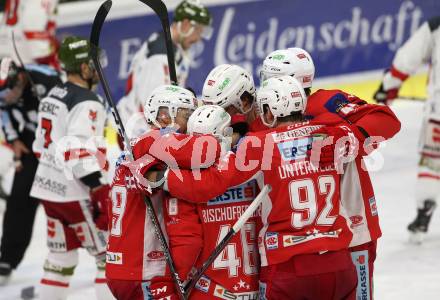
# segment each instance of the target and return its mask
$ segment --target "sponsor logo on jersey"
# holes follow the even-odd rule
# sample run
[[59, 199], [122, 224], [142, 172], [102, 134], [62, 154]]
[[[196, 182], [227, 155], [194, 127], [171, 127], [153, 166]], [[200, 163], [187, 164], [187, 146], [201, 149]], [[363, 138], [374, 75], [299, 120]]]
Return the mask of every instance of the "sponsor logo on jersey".
[[356, 268], [358, 279], [358, 283], [356, 291], [356, 299], [361, 300], [367, 300], [371, 299], [370, 295], [369, 264], [368, 266], [369, 255], [367, 250], [362, 250], [364, 251], [359, 251], [351, 252], [352, 260]]
[[283, 246], [286, 247], [293, 246], [310, 241], [320, 238], [338, 238], [340, 233], [341, 233], [342, 229], [334, 230], [336, 231], [324, 232], [319, 232], [319, 231], [315, 229], [314, 231], [309, 234], [304, 236], [286, 235], [283, 236]]
[[208, 206], [215, 205], [234, 203], [246, 201], [252, 201], [256, 196], [254, 183], [250, 184], [245, 184], [235, 187], [229, 189], [223, 194], [211, 200], [207, 204]]
[[377, 216], [378, 214], [376, 202], [375, 198], [374, 196], [369, 199], [370, 208], [372, 216]]
[[178, 200], [175, 198], [170, 198], [168, 201], [168, 214], [171, 216], [176, 216], [178, 213]]
[[44, 178], [40, 176], [36, 175], [34, 181], [34, 185], [36, 185], [40, 188], [50, 192], [64, 197], [66, 194], [67, 186], [61, 183], [55, 181], [48, 178]]
[[278, 233], [271, 232], [267, 232], [265, 238], [265, 243], [268, 250], [278, 249]]
[[68, 93], [67, 89], [55, 86], [55, 87], [51, 89], [48, 96], [53, 96], [60, 99], [64, 98]]
[[266, 283], [259, 281], [259, 299], [262, 300], [267, 300], [266, 296], [266, 292], [267, 288]]
[[277, 144], [279, 152], [280, 152], [281, 156], [284, 161], [290, 161], [305, 158], [307, 155], [307, 151], [310, 151], [312, 148], [313, 137], [308, 137], [306, 138], [302, 138], [284, 142]]
[[301, 137], [309, 136], [311, 132], [312, 132], [324, 126], [322, 125], [315, 125], [313, 126], [304, 126], [300, 128], [288, 130], [288, 131], [274, 133], [273, 132], [272, 137], [275, 143], [284, 142], [282, 141], [287, 141]]
[[211, 284], [211, 280], [205, 276], [202, 276], [198, 281], [195, 286], [198, 290], [199, 290], [206, 293], [208, 292]]
[[363, 224], [363, 217], [359, 215], [355, 215], [350, 217], [349, 218], [351, 222], [350, 228], [354, 228]]
[[148, 253], [147, 256], [149, 259], [150, 260], [162, 260], [165, 256], [163, 251], [152, 251]]
[[218, 297], [222, 299], [237, 299], [237, 297], [232, 293], [227, 290], [221, 286], [220, 285], [216, 285], [214, 289], [214, 296]]
[[122, 253], [117, 252], [113, 252], [107, 251], [106, 254], [106, 263], [122, 265], [123, 263], [123, 259]]

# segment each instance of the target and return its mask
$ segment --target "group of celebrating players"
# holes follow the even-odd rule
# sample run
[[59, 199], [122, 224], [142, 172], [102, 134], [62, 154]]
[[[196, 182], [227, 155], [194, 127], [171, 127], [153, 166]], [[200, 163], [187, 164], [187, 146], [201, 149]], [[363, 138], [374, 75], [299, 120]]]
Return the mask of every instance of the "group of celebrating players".
[[[377, 149], [379, 143], [394, 136], [400, 129], [400, 122], [388, 107], [372, 104], [340, 90], [311, 91], [315, 70], [312, 58], [303, 48], [273, 50], [264, 60], [260, 77], [261, 86], [257, 90], [251, 73], [239, 66], [227, 64], [216, 66], [206, 77], [200, 102], [191, 90], [175, 85], [160, 85], [143, 95], [144, 133], [131, 140], [132, 153], [123, 153], [118, 161], [111, 184], [105, 179], [109, 166], [102, 136], [107, 114], [103, 100], [92, 91], [99, 78], [90, 56], [90, 41], [77, 37], [68, 37], [60, 44], [59, 57], [62, 67], [67, 74], [67, 82], [56, 84], [39, 104], [38, 123], [33, 151], [40, 159], [30, 195], [42, 201], [47, 217], [49, 254], [46, 259], [40, 294], [43, 299], [65, 299], [71, 278], [78, 261], [78, 248], [84, 248], [95, 257], [97, 267], [96, 288], [98, 299], [180, 299], [178, 287], [166, 261], [164, 251], [156, 234], [144, 197], [149, 197], [166, 238], [179, 278], [188, 282], [260, 192], [266, 191], [262, 203], [185, 296], [189, 299], [372, 299], [374, 264], [378, 239], [381, 235], [375, 196], [364, 158]], [[150, 46], [148, 56], [161, 52]], [[207, 11], [200, 9], [199, 14], [206, 17]]]

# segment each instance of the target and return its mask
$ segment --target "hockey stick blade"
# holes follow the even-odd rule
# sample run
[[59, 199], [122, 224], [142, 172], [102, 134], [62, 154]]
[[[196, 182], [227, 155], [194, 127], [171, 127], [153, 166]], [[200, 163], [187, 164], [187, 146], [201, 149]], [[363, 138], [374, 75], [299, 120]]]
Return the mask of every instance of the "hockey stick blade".
[[239, 232], [242, 227], [246, 222], [254, 213], [259, 206], [271, 190], [271, 185], [266, 184], [262, 189], [258, 195], [236, 222], [226, 235], [220, 242], [216, 247], [208, 258], [203, 264], [200, 269], [196, 272], [190, 281], [186, 284], [185, 289], [187, 297], [198, 281], [209, 267], [225, 248], [229, 242], [237, 232]]
[[151, 8], [157, 15], [160, 19], [165, 36], [166, 47], [167, 51], [167, 57], [169, 69], [170, 82], [174, 85], [178, 85], [176, 69], [175, 64], [175, 56], [173, 44], [171, 36], [169, 19], [168, 15], [168, 11], [166, 5], [160, 0], [138, 0]]
[[97, 47], [99, 46], [100, 35], [101, 33], [102, 27], [109, 12], [112, 6], [112, 0], [106, 0], [99, 8], [97, 12], [92, 26], [90, 38], [90, 42]]

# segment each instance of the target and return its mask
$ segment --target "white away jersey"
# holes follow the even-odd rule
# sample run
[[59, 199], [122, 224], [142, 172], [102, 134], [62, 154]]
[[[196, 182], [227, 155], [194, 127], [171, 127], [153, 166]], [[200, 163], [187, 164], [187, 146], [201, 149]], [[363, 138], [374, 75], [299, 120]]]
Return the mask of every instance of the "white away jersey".
[[67, 83], [55, 86], [40, 103], [38, 117], [38, 126], [33, 146], [33, 150], [39, 158], [39, 164], [31, 191], [32, 196], [41, 199], [57, 202], [64, 202], [87, 199], [89, 198], [89, 188], [78, 179], [94, 172], [103, 170], [106, 166], [105, 151], [105, 143], [103, 135], [106, 116], [106, 111], [101, 99], [94, 93], [72, 83]]

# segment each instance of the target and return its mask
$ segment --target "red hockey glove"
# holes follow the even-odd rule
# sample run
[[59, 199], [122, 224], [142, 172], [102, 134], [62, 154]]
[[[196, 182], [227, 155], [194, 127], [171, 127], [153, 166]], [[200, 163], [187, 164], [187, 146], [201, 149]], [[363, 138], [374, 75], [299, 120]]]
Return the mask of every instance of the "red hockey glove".
[[108, 208], [110, 201], [110, 187], [108, 184], [104, 184], [95, 188], [90, 191], [90, 198], [93, 206], [94, 212], [94, 220], [97, 227], [102, 230], [108, 230], [108, 225], [109, 221], [108, 216]]
[[174, 282], [171, 277], [163, 276], [159, 276], [155, 277], [151, 280], [150, 289], [152, 295], [152, 299], [157, 300], [179, 300], [179, 298], [175, 289], [175, 285]]
[[316, 165], [322, 166], [326, 166], [334, 164], [338, 166], [342, 160], [347, 161], [352, 155], [356, 156], [358, 152], [359, 146], [366, 138], [356, 126], [346, 124], [348, 125], [334, 126], [326, 126], [316, 130], [310, 134], [315, 138], [310, 152], [311, 162]]
[[152, 189], [156, 187], [153, 182], [149, 182], [145, 176], [148, 172], [153, 170], [162, 169], [164, 164], [159, 160], [155, 158], [148, 154], [146, 154], [134, 161], [128, 161], [121, 163], [123, 165], [129, 168], [134, 177], [136, 186], [139, 191], [148, 195], [151, 195]]

